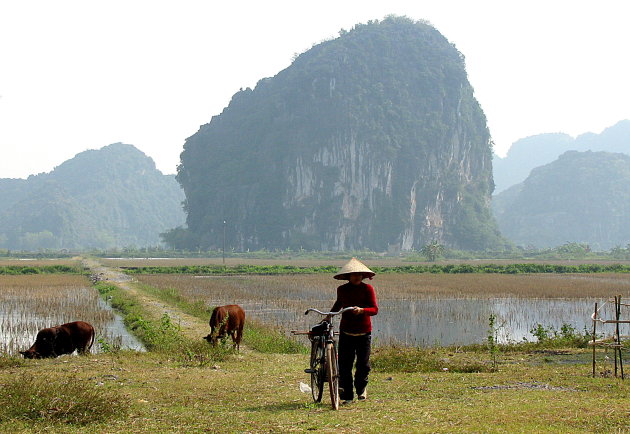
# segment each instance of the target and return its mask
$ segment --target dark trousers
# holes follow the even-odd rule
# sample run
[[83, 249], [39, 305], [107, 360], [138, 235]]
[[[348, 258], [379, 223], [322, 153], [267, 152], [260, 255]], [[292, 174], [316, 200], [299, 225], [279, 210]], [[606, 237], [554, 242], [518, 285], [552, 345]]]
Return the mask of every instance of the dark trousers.
[[[340, 400], [353, 400], [355, 388], [358, 395], [364, 391], [368, 383], [368, 376], [371, 368], [369, 361], [371, 349], [371, 334], [359, 336], [353, 336], [347, 335], [342, 332], [339, 337], [338, 359], [339, 363], [339, 376], [340, 374], [339, 386], [344, 390], [340, 394]], [[354, 377], [354, 388], [353, 383], [352, 370], [355, 359], [356, 356], [356, 369]]]

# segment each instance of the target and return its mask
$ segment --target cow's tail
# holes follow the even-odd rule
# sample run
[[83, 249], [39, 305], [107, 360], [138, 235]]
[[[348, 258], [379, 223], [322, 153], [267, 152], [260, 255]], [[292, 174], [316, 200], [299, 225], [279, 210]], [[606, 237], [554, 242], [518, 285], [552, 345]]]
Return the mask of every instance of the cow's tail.
[[95, 332], [94, 327], [91, 327], [91, 332], [90, 341], [86, 349], [86, 352], [91, 350], [92, 347], [95, 340]]
[[[210, 335], [214, 335], [215, 327], [217, 327], [219, 322], [217, 319], [218, 313], [218, 308], [216, 308], [212, 311], [211, 316], [209, 323], [211, 330], [211, 331]], [[217, 326], [214, 325], [216, 324]]]

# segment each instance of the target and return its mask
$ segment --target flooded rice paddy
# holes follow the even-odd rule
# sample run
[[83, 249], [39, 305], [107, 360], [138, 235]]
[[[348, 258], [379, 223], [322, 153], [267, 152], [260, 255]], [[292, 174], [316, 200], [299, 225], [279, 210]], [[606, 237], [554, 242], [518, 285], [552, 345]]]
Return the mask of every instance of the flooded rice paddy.
[[[497, 316], [498, 337], [501, 342], [528, 340], [535, 341], [530, 331], [537, 324], [560, 330], [563, 324], [570, 324], [579, 332], [591, 329], [594, 304], [618, 294], [630, 297], [630, 275], [618, 274], [574, 275], [509, 275], [487, 274], [437, 275], [415, 274], [382, 274], [371, 281], [377, 292], [380, 313], [373, 320], [373, 336], [376, 345], [396, 343], [415, 346], [460, 345], [484, 342], [488, 337], [490, 315]], [[307, 307], [314, 307], [327, 311], [333, 304], [339, 282], [326, 275], [272, 276], [225, 276], [145, 275], [136, 277], [140, 280], [157, 288], [176, 289], [191, 302], [201, 300], [209, 306], [234, 303], [242, 305], [249, 318], [277, 327], [286, 333], [294, 329], [306, 330], [320, 319], [315, 314], [303, 315]], [[613, 334], [613, 327], [598, 325], [598, 330]], [[603, 314], [612, 318], [612, 310], [605, 308]], [[626, 324], [622, 329], [622, 334], [630, 334]], [[630, 319], [630, 308], [625, 315]]]
[[[373, 332], [375, 345], [396, 343], [415, 346], [460, 345], [485, 342], [488, 335], [490, 314], [497, 317], [499, 341], [535, 340], [530, 331], [537, 323], [558, 330], [564, 324], [569, 324], [580, 332], [591, 329], [594, 304], [619, 294], [630, 301], [630, 275], [618, 274], [565, 275], [429, 274], [381, 274], [371, 281], [377, 292], [380, 312], [373, 320]], [[142, 349], [142, 345], [126, 331], [120, 319], [90, 286], [85, 277], [74, 275], [30, 275], [26, 276], [0, 276], [0, 353], [14, 354], [30, 347], [39, 329], [81, 319], [93, 324], [97, 332], [96, 338], [115, 348]], [[306, 330], [320, 319], [316, 314], [303, 315], [308, 306], [327, 311], [332, 306], [339, 282], [326, 275], [241, 276], [143, 275], [136, 277], [143, 282], [159, 288], [176, 290], [189, 301], [202, 301], [208, 306], [237, 303], [243, 306], [249, 319], [274, 326], [286, 333], [293, 329]], [[613, 334], [613, 326], [597, 326], [607, 335]], [[603, 311], [603, 316], [613, 319], [609, 304]], [[623, 325], [621, 335], [630, 335], [630, 326]], [[102, 351], [98, 340], [91, 351]], [[630, 307], [622, 315], [630, 320]]]
[[37, 333], [40, 329], [78, 320], [86, 321], [93, 325], [96, 331], [95, 342], [91, 351], [98, 352], [102, 350], [103, 342], [110, 348], [143, 350], [142, 344], [126, 331], [121, 319], [100, 297], [96, 290], [91, 287], [86, 277], [77, 275], [44, 275], [0, 276], [0, 354], [17, 355], [18, 351], [28, 349], [35, 340]]

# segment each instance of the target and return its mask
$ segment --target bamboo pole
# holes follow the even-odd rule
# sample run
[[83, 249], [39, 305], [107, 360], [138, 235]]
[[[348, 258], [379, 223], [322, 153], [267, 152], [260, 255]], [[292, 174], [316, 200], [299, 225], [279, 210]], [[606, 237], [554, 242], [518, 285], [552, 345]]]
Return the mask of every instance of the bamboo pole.
[[622, 348], [619, 324], [621, 313], [621, 295], [618, 295], [616, 308], [617, 314], [617, 318], [616, 331], [619, 357], [620, 371], [622, 380], [624, 380], [623, 360], [622, 357]]
[[[616, 346], [620, 343], [618, 342], [619, 336], [619, 323], [616, 323], [615, 335], [613, 341], [614, 343], [615, 341], [615, 347], [613, 347], [613, 349], [615, 356], [615, 378], [617, 375], [617, 350]], [[615, 318], [618, 322], [619, 320], [619, 309], [616, 308], [619, 306], [616, 294], [615, 296]]]
[[595, 377], [596, 369], [596, 334], [597, 314], [597, 310], [598, 304], [599, 303], [595, 302], [595, 306], [593, 318], [593, 342], [592, 347], [593, 345], [592, 364], [592, 374], [593, 378]]

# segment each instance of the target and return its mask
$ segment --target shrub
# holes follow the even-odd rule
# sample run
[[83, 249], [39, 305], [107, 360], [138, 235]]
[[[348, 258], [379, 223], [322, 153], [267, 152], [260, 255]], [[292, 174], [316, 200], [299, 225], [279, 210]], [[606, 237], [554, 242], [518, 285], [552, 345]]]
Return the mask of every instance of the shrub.
[[530, 329], [530, 333], [537, 339], [539, 345], [549, 347], [572, 347], [585, 348], [592, 337], [588, 330], [584, 329], [582, 333], [578, 332], [576, 328], [567, 323], [562, 324], [560, 330], [556, 330], [553, 326], [545, 327], [541, 323], [537, 323]]
[[108, 295], [112, 292], [118, 289], [114, 284], [102, 282], [97, 282], [94, 286], [101, 295]]

